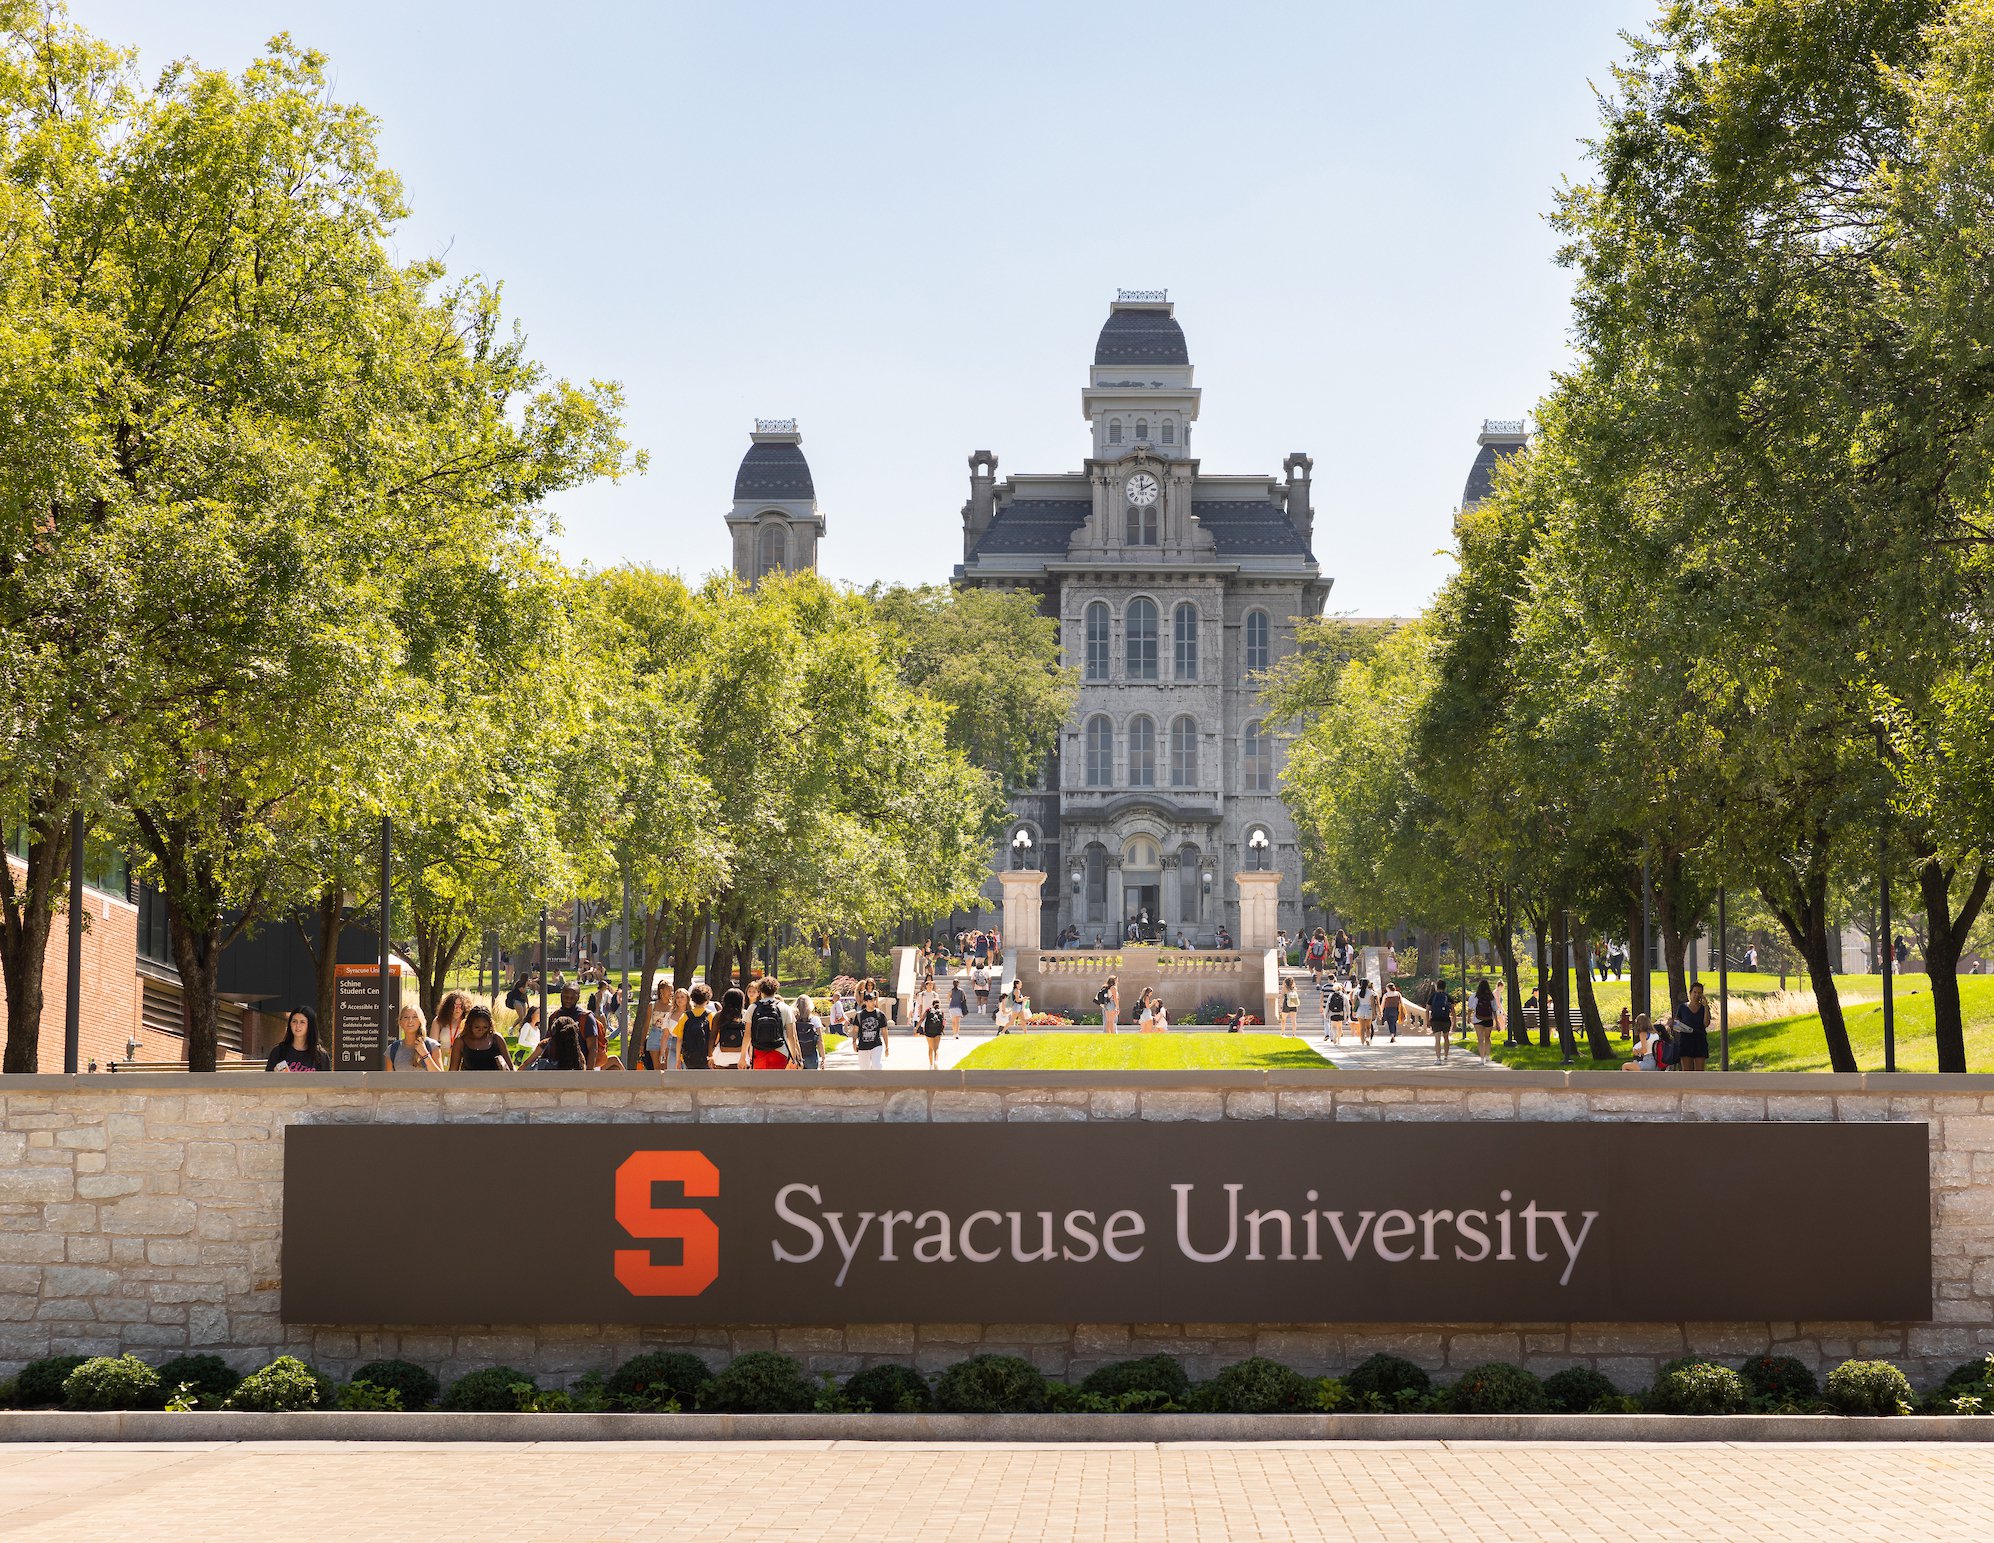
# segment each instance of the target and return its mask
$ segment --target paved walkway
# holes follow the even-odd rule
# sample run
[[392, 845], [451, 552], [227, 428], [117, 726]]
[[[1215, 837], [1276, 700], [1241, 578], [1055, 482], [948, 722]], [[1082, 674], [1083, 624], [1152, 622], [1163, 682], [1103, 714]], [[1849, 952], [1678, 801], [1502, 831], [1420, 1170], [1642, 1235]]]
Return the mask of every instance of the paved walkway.
[[935, 1445], [838, 1443], [342, 1444], [297, 1442], [229, 1445], [0, 1445], [0, 1534], [11, 1543], [124, 1543], [162, 1535], [228, 1543], [310, 1538], [316, 1543], [418, 1538], [427, 1543], [593, 1540], [921, 1543], [1227, 1540], [1611, 1540], [1615, 1543], [1709, 1543], [1713, 1539], [1986, 1541], [1994, 1518], [1994, 1445], [1603, 1445], [1551, 1443], [1309, 1443], [1250, 1445]]

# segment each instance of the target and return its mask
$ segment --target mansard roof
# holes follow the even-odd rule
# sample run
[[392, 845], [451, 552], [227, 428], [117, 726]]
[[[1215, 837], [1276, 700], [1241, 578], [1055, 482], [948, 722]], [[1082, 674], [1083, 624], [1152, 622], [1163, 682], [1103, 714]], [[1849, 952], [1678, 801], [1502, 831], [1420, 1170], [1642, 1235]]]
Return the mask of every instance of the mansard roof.
[[785, 500], [814, 498], [814, 487], [809, 467], [799, 445], [793, 442], [758, 440], [751, 445], [740, 464], [734, 488], [736, 501], [760, 499]]
[[1110, 314], [1098, 337], [1094, 365], [1186, 365], [1190, 364], [1184, 333], [1167, 306], [1117, 306]]
[[[1087, 500], [1020, 499], [1000, 506], [972, 553], [972, 559], [995, 555], [1032, 556], [1054, 559], [1065, 557], [1073, 536], [1085, 522], [1092, 508]], [[1193, 500], [1192, 511], [1204, 529], [1212, 535], [1218, 557], [1285, 555], [1311, 559], [1311, 552], [1282, 509], [1271, 501], [1227, 500]]]

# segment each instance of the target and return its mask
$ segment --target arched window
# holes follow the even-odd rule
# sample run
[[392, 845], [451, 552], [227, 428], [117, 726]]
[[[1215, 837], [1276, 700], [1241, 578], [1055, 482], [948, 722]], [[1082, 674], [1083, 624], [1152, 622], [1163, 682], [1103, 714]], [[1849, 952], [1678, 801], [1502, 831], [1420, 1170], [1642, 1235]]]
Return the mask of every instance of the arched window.
[[1175, 441], [1174, 426], [1174, 421], [1166, 418], [1161, 425], [1161, 442], [1165, 445], [1173, 445]]
[[1108, 443], [1117, 445], [1122, 443], [1123, 434], [1121, 419], [1111, 419], [1108, 428]]
[[1158, 537], [1159, 526], [1157, 505], [1152, 504], [1145, 506], [1128, 505], [1125, 512], [1125, 543], [1132, 546], [1155, 546], [1159, 544]]
[[1175, 678], [1180, 681], [1195, 681], [1198, 675], [1198, 655], [1199, 613], [1194, 603], [1184, 602], [1175, 607], [1173, 633]]
[[1158, 679], [1159, 664], [1158, 613], [1156, 605], [1146, 598], [1137, 598], [1128, 605], [1125, 622], [1125, 653], [1126, 675], [1130, 680], [1151, 681]]
[[1254, 720], [1246, 725], [1243, 734], [1244, 788], [1247, 793], [1267, 793], [1272, 791], [1273, 770], [1271, 741], [1260, 722]]
[[1147, 419], [1137, 419], [1135, 425], [1135, 438], [1138, 443], [1146, 443], [1149, 438], [1149, 427]]
[[1156, 782], [1156, 734], [1153, 722], [1147, 715], [1137, 715], [1128, 724], [1128, 785], [1137, 788], [1155, 787]]
[[1244, 668], [1249, 673], [1265, 670], [1270, 662], [1270, 627], [1267, 612], [1257, 609], [1248, 612], [1244, 620]]
[[1085, 678], [1089, 681], [1107, 681], [1110, 671], [1110, 625], [1109, 608], [1104, 602], [1096, 601], [1089, 604], [1085, 613]]
[[1112, 725], [1106, 715], [1096, 715], [1088, 720], [1085, 730], [1085, 784], [1091, 788], [1106, 788], [1112, 783], [1113, 737]]
[[1197, 782], [1197, 731], [1195, 721], [1188, 715], [1181, 715], [1173, 721], [1170, 732], [1170, 783], [1173, 788], [1190, 788]]
[[785, 528], [779, 525], [768, 525], [761, 532], [758, 572], [762, 574], [782, 571], [787, 565], [787, 533]]
[[1178, 857], [1180, 896], [1178, 915], [1180, 920], [1195, 922], [1203, 920], [1202, 856], [1198, 847], [1188, 844], [1181, 848]]

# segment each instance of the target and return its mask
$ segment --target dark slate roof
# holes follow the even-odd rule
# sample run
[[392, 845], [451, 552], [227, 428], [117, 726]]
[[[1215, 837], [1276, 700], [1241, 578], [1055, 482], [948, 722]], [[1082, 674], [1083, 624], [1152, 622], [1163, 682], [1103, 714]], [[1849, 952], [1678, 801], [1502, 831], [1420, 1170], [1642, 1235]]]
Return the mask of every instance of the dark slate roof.
[[1013, 555], [1065, 556], [1072, 536], [1091, 513], [1091, 502], [1084, 500], [1015, 500], [997, 510], [992, 523], [975, 546], [974, 556]]
[[1505, 460], [1523, 447], [1520, 442], [1502, 443], [1482, 444], [1471, 467], [1464, 490], [1462, 503], [1464, 508], [1489, 497], [1493, 491], [1494, 471], [1499, 461]]
[[1162, 308], [1125, 308], [1112, 311], [1099, 336], [1094, 365], [1189, 365], [1189, 360], [1183, 331], [1172, 315]]
[[759, 441], [752, 444], [741, 462], [734, 489], [734, 499], [773, 499], [782, 500], [814, 498], [814, 486], [809, 468], [799, 446], [795, 443]]
[[1212, 534], [1219, 556], [1291, 555], [1309, 559], [1313, 555], [1281, 507], [1275, 503], [1226, 500], [1193, 501], [1193, 512], [1205, 530]]

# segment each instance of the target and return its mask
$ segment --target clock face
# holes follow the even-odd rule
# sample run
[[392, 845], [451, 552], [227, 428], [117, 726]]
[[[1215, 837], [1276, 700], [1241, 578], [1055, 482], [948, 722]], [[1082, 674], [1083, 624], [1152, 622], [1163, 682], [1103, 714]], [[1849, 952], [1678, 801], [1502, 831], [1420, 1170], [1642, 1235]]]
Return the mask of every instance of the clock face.
[[1125, 485], [1125, 492], [1128, 503], [1134, 506], [1145, 507], [1155, 503], [1159, 495], [1159, 487], [1155, 478], [1147, 473], [1138, 473], [1129, 479]]

